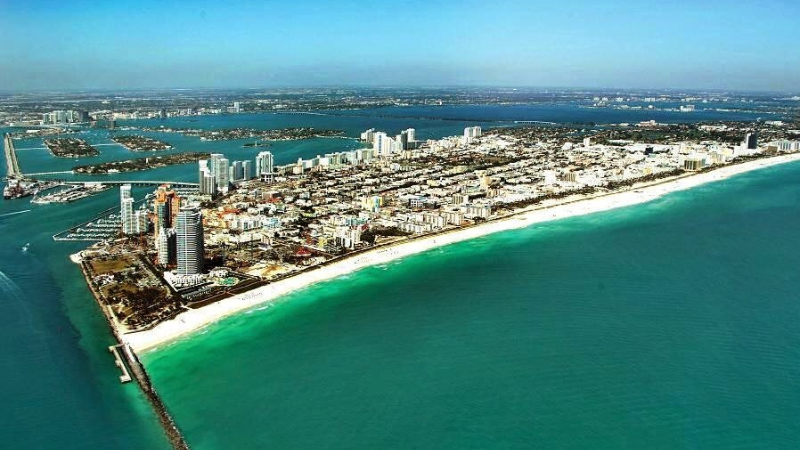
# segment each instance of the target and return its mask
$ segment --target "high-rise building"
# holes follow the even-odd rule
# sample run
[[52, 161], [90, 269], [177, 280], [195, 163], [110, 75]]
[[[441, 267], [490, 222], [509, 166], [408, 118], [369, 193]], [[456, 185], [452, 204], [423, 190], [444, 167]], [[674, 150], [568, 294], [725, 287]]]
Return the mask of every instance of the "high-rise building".
[[218, 192], [226, 193], [229, 185], [229, 160], [225, 158], [223, 154], [211, 154], [209, 163], [210, 165], [210, 169], [216, 180], [216, 187]]
[[274, 159], [272, 154], [268, 151], [264, 151], [259, 153], [256, 158], [256, 176], [265, 181], [272, 181], [273, 177], [274, 165]]
[[752, 150], [754, 150], [758, 148], [757, 141], [757, 132], [753, 131], [755, 132], [747, 133], [743, 144], [745, 145], [747, 149]]
[[240, 102], [234, 102], [233, 105], [233, 109], [235, 113], [240, 113], [241, 111], [241, 106]]
[[229, 176], [231, 181], [239, 181], [244, 179], [243, 166], [242, 161], [234, 161], [231, 165], [229, 171]]
[[242, 166], [242, 180], [249, 180], [253, 177], [252, 176], [251, 162], [247, 160], [241, 162]]
[[362, 141], [372, 144], [374, 139], [375, 130], [376, 129], [373, 128], [369, 129], [364, 132], [362, 132], [360, 137]]
[[217, 192], [217, 188], [216, 179], [210, 172], [205, 172], [200, 187], [200, 193], [204, 195], [216, 196]]
[[125, 184], [120, 187], [120, 214], [123, 234], [130, 235], [135, 234], [136, 224], [134, 220], [133, 201], [134, 203], [131, 192], [131, 184]]
[[132, 234], [144, 234], [148, 232], [149, 225], [148, 214], [148, 210], [139, 209], [134, 212], [133, 219], [133, 225]]
[[464, 138], [465, 142], [469, 143], [472, 139], [476, 138], [481, 137], [482, 132], [480, 126], [475, 126], [473, 127], [466, 127], [464, 130]]
[[155, 233], [156, 241], [158, 241], [158, 235], [161, 229], [168, 229], [174, 227], [174, 222], [181, 205], [181, 199], [175, 191], [169, 190], [169, 185], [161, 185], [157, 190], [155, 194], [154, 206], [155, 218]]
[[216, 195], [216, 181], [214, 176], [209, 167], [207, 160], [198, 160], [199, 170], [199, 193], [202, 195]]
[[202, 219], [202, 215], [198, 207], [183, 207], [179, 212], [176, 221], [176, 237], [177, 275], [194, 275], [202, 273], [204, 261], [204, 243]]
[[176, 245], [176, 234], [174, 229], [162, 229], [157, 234], [156, 245], [158, 264], [162, 266], [166, 266], [175, 263]]
[[400, 150], [405, 150], [409, 148], [409, 139], [407, 131], [403, 131], [397, 136], [396, 141], [398, 145], [399, 149]]
[[384, 149], [389, 146], [387, 141], [389, 140], [387, 133], [382, 132], [375, 132], [373, 138], [373, 149], [376, 156], [380, 156], [384, 154], [385, 150]]

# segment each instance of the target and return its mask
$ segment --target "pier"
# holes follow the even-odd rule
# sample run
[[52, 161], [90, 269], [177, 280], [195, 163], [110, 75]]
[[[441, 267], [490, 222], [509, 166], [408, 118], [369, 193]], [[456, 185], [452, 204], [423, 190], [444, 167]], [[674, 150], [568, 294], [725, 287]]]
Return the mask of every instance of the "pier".
[[109, 351], [114, 355], [115, 361], [115, 365], [121, 370], [122, 374], [120, 378], [121, 383], [126, 383], [132, 381], [129, 371], [120, 354], [120, 349], [123, 345], [114, 345], [109, 347]]

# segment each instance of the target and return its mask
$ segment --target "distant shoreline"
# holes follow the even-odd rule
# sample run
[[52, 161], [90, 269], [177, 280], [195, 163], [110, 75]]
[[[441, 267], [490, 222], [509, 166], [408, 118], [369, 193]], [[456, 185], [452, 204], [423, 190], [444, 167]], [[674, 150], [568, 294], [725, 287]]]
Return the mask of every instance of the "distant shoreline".
[[[648, 202], [673, 192], [684, 190], [754, 170], [800, 160], [800, 154], [795, 153], [762, 158], [737, 164], [728, 165], [706, 172], [681, 176], [633, 186], [624, 191], [586, 197], [573, 196], [562, 200], [548, 201], [481, 224], [400, 241], [339, 259], [319, 267], [307, 269], [295, 275], [197, 309], [191, 309], [148, 330], [121, 334], [122, 341], [138, 352], [146, 351], [188, 335], [212, 323], [239, 312], [272, 302], [286, 295], [316, 283], [333, 279], [367, 267], [381, 264], [443, 246], [503, 231], [528, 227], [535, 224], [604, 211]], [[79, 262], [79, 257], [73, 255], [73, 261]]]

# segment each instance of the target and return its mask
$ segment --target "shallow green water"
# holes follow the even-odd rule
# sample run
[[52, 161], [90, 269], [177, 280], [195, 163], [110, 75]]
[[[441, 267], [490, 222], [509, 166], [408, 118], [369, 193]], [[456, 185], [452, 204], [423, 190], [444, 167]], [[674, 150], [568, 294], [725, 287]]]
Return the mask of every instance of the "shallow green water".
[[395, 448], [479, 449], [492, 448], [604, 449], [637, 448], [793, 449], [800, 445], [800, 296], [797, 292], [800, 257], [800, 164], [759, 171], [669, 196], [649, 204], [512, 231], [446, 247], [380, 267], [371, 268], [295, 293], [277, 306], [224, 320], [195, 336], [146, 355], [145, 360], [164, 399], [195, 448], [368, 449]]

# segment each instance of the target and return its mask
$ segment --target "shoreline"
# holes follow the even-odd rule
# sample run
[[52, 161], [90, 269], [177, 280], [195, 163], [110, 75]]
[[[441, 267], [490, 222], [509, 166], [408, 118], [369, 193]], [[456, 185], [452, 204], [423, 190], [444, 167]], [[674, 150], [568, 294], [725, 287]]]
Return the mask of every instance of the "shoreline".
[[210, 324], [237, 313], [273, 302], [295, 291], [317, 283], [333, 279], [367, 267], [378, 265], [443, 246], [476, 238], [503, 231], [528, 227], [535, 224], [600, 212], [652, 201], [670, 193], [688, 189], [755, 170], [790, 162], [800, 161], [800, 154], [795, 153], [759, 159], [722, 167], [703, 173], [687, 175], [639, 186], [633, 186], [624, 191], [589, 197], [548, 202], [523, 209], [503, 217], [466, 228], [447, 230], [437, 234], [400, 241], [344, 258], [312, 270], [307, 270], [290, 277], [202, 307], [183, 312], [171, 320], [160, 323], [149, 330], [122, 334], [121, 341], [137, 353], [155, 349], [159, 346], [191, 334]]

